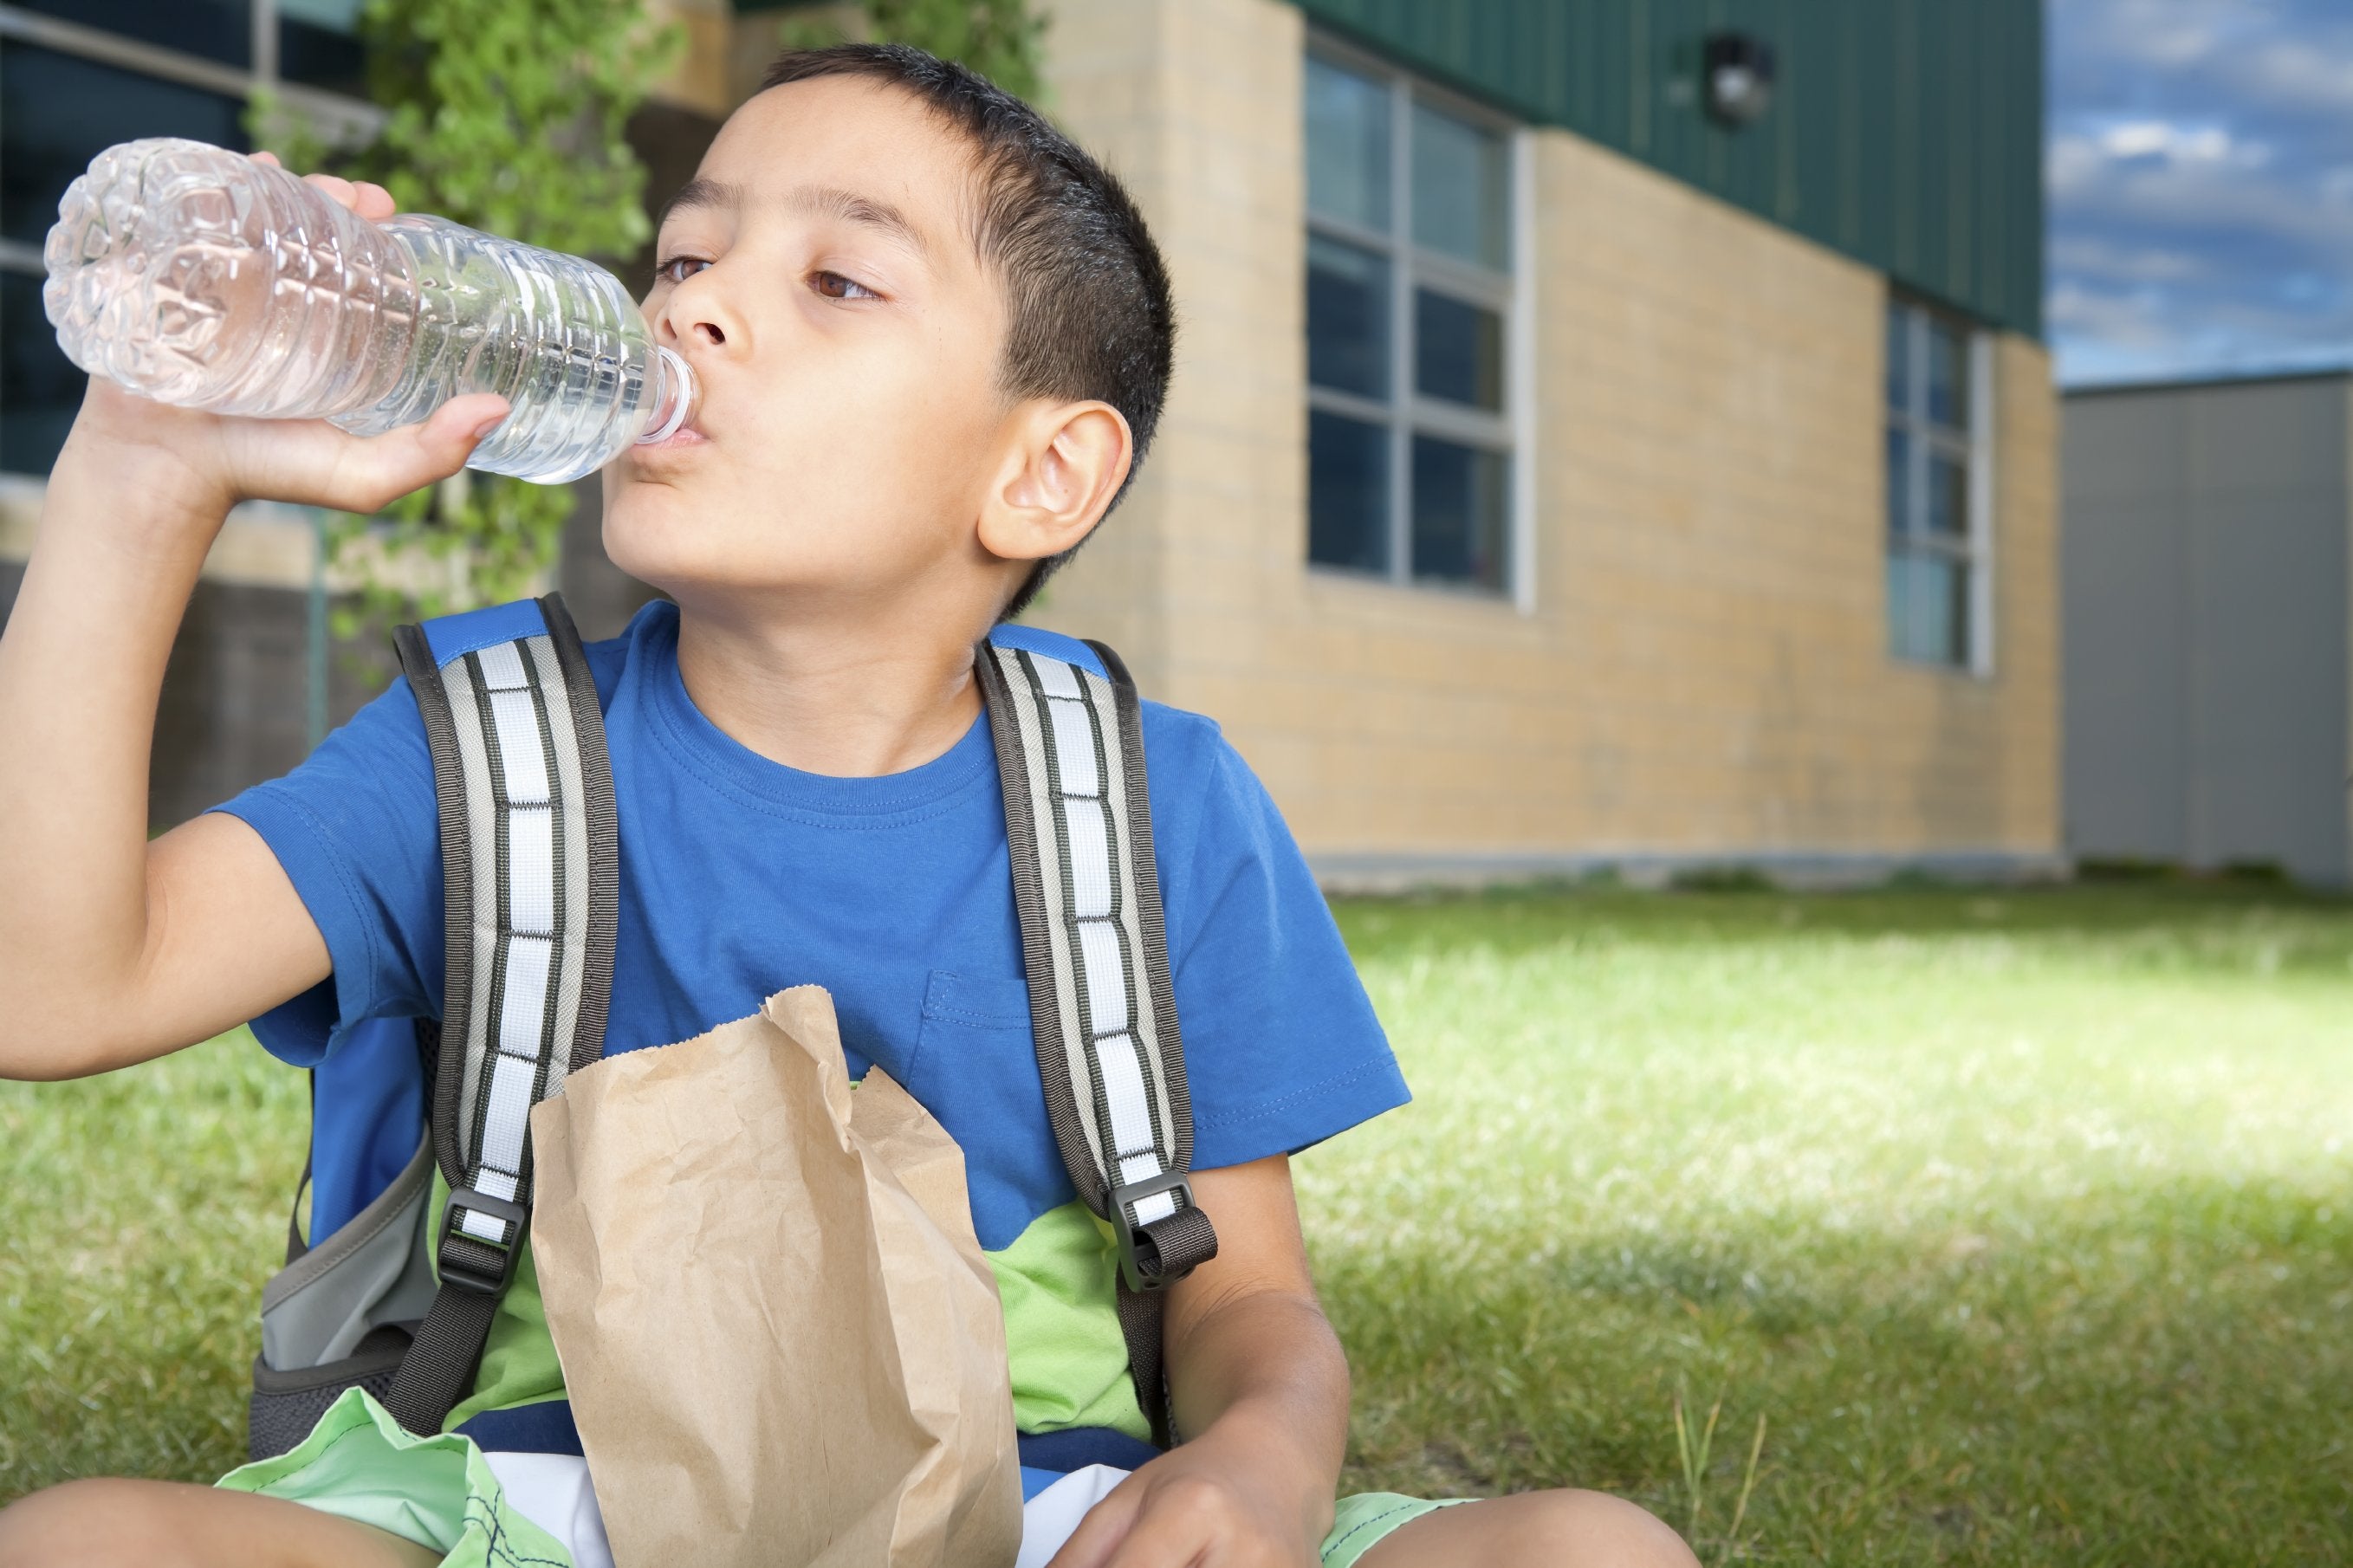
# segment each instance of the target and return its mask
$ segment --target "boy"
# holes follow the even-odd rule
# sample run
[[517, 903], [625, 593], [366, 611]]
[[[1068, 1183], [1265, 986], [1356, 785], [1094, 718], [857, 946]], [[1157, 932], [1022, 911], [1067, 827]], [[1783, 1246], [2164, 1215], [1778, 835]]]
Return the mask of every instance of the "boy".
[[[976, 1226], [1005, 1293], [1018, 1415], [1025, 1433], [1097, 1434], [1109, 1453], [1134, 1452], [1141, 1428], [1096, 1232], [1078, 1226], [1035, 1072], [998, 792], [971, 652], [1110, 510], [1151, 437], [1169, 371], [1173, 324], [1162, 264], [1125, 193], [1032, 110], [962, 70], [902, 47], [851, 47], [786, 57], [726, 126], [663, 223], [647, 313], [659, 339], [693, 362], [704, 394], [689, 429], [607, 469], [605, 543], [617, 563], [670, 595], [592, 654], [620, 810], [622, 898], [607, 1051], [684, 1040], [802, 981], [833, 990], [853, 1073], [880, 1062], [965, 1145]], [[142, 402], [95, 384], [52, 479], [41, 533], [0, 653], [0, 1073], [55, 1079], [129, 1065], [249, 1019], [273, 1051], [302, 1066], [326, 1061], [364, 1020], [433, 1015], [441, 994], [442, 904], [431, 767], [414, 698], [396, 685], [293, 774], [146, 844], [143, 781], [153, 710], [174, 623], [228, 504], [259, 495], [364, 511], [454, 470], [504, 409], [495, 397], [458, 398], [423, 425], [364, 442], [321, 425], [225, 420]], [[1635, 1507], [1591, 1493], [1543, 1492], [1446, 1509], [1397, 1497], [1334, 1502], [1346, 1426], [1347, 1370], [1307, 1278], [1287, 1154], [1402, 1101], [1404, 1088], [1334, 928], [1271, 803], [1206, 720], [1147, 707], [1145, 737], [1172, 967], [1195, 1090], [1197, 1195], [1221, 1240], [1219, 1256], [1171, 1289], [1164, 1342], [1181, 1447], [1139, 1461], [1071, 1528], [1031, 1503], [1022, 1558], [1066, 1568], [1194, 1564], [1691, 1563], [1674, 1533]], [[0, 1563], [416, 1564], [438, 1561], [476, 1508], [514, 1507], [585, 1558], [598, 1543], [519, 1459], [576, 1460], [495, 1450], [454, 1498], [394, 1447], [368, 1491], [327, 1477], [258, 1493], [128, 1480], [72, 1482], [0, 1514]], [[448, 1420], [498, 1450], [490, 1415], [564, 1408], [526, 1267], [501, 1309], [474, 1394]], [[368, 217], [390, 214], [382, 191], [316, 182]]]

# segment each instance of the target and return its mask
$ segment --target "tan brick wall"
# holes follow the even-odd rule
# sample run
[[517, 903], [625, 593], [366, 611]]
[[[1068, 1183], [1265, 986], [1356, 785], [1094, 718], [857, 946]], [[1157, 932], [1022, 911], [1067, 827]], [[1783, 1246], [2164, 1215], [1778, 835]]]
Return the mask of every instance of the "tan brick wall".
[[1327, 854], [2052, 854], [2058, 847], [2055, 408], [2042, 350], [2010, 335], [1997, 344], [1996, 672], [1987, 679], [1894, 664], [1884, 652], [1881, 368], [1884, 284], [1876, 273], [1565, 132], [1535, 136], [1537, 514], [1534, 608], [1310, 574], [1305, 565], [1300, 15], [1273, 0], [1064, 0], [1049, 33], [1055, 111], [1134, 184], [1169, 257], [1184, 326], [1177, 378], [1157, 446], [1130, 500], [1050, 594], [1040, 621], [1114, 641], [1155, 695], [1215, 715], [1270, 786], [1303, 843]]

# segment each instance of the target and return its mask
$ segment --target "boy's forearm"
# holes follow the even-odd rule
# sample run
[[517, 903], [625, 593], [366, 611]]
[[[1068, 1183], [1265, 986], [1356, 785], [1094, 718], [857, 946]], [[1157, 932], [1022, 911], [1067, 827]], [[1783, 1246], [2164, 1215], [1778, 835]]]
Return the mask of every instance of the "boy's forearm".
[[125, 454], [109, 447], [80, 452], [70, 440], [50, 480], [33, 552], [0, 640], [0, 1075], [49, 1077], [43, 1056], [73, 1047], [91, 1006], [113, 996], [138, 969], [147, 936], [148, 765], [157, 702], [174, 637], [226, 508], [176, 475], [124, 473]]
[[1174, 1420], [1184, 1436], [1246, 1442], [1264, 1463], [1284, 1467], [1303, 1491], [1328, 1510], [1345, 1450], [1350, 1381], [1345, 1358], [1327, 1321], [1314, 1300], [1285, 1290], [1264, 1290], [1233, 1299], [1201, 1317], [1182, 1340], [1168, 1346]]

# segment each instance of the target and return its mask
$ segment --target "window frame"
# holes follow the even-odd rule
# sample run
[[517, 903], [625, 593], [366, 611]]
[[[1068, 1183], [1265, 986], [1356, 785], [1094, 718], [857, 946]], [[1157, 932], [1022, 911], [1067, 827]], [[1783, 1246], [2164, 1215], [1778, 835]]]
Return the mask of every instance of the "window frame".
[[[1966, 648], [1963, 659], [1925, 658], [1901, 649], [1894, 636], [1895, 606], [1883, 603], [1888, 658], [1905, 667], [1988, 680], [1995, 674], [1994, 554], [1994, 334], [1975, 321], [1937, 303], [1891, 286], [1883, 300], [1879, 392], [1883, 482], [1880, 511], [1883, 559], [1893, 560], [1900, 537], [1907, 553], [1934, 555], [1961, 566], [1967, 589]], [[1967, 384], [1963, 428], [1940, 424], [1929, 413], [1929, 346], [1931, 328], [1939, 323], [1960, 336]], [[1941, 537], [1928, 527], [1930, 458], [1934, 453], [1958, 459], [1966, 484], [1963, 532], [1957, 538]], [[1886, 512], [1897, 478], [1885, 470], [1886, 432], [1900, 429], [1908, 437], [1912, 458], [1904, 479], [1906, 528], [1900, 533], [1886, 527]], [[1885, 353], [1891, 318], [1901, 313], [1905, 326], [1905, 398], [1901, 407], [1889, 401]], [[1887, 591], [1887, 572], [1881, 571], [1883, 600]]]
[[[232, 65], [50, 15], [0, 3], [0, 41], [45, 48], [131, 73], [180, 84], [250, 103], [258, 92], [268, 91], [286, 106], [305, 115], [331, 143], [363, 141], [383, 124], [385, 111], [374, 104], [304, 84], [283, 81], [279, 75], [279, 0], [249, 0], [250, 65]], [[47, 278], [40, 245], [30, 241], [0, 237], [0, 272]], [[21, 476], [43, 481], [46, 473]]]
[[[1533, 317], [1533, 168], [1526, 128], [1517, 121], [1321, 32], [1309, 31], [1302, 61], [1314, 60], [1379, 83], [1388, 94], [1388, 226], [1385, 231], [1315, 211], [1302, 185], [1303, 237], [1325, 238], [1378, 257], [1389, 271], [1387, 399], [1315, 384], [1303, 373], [1307, 410], [1346, 416], [1384, 429], [1388, 464], [1388, 570], [1378, 573], [1304, 559], [1311, 574], [1504, 603], [1533, 612], [1533, 356], [1525, 338]], [[1412, 111], [1418, 103], [1498, 135], [1504, 155], [1503, 182], [1507, 220], [1506, 272], [1421, 247], [1412, 236]], [[1504, 577], [1499, 586], [1415, 574], [1412, 561], [1412, 447], [1416, 435], [1428, 435], [1504, 458], [1506, 467]], [[1422, 395], [1415, 371], [1417, 292], [1425, 288], [1442, 297], [1493, 311], [1501, 321], [1500, 408], [1492, 412]], [[1303, 92], [1302, 169], [1307, 156]], [[1308, 268], [1303, 246], [1301, 275], [1303, 297]]]

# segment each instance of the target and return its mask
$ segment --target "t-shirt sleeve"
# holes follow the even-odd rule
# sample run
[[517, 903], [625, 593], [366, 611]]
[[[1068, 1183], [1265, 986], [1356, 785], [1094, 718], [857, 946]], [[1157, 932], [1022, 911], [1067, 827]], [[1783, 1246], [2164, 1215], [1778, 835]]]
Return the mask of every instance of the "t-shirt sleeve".
[[419, 711], [406, 681], [397, 679], [287, 775], [247, 790], [218, 808], [253, 826], [273, 851], [326, 942], [333, 971], [329, 980], [252, 1021], [255, 1034], [268, 1050], [294, 1066], [315, 1067], [331, 1056], [357, 1024], [378, 1017], [438, 1016], [445, 937], [438, 812], [432, 763]]
[[1171, 769], [1150, 757], [1156, 858], [1162, 879], [1173, 981], [1195, 1123], [1195, 1166], [1208, 1170], [1294, 1152], [1409, 1100], [1409, 1090], [1327, 905], [1274, 803], [1247, 764], [1208, 721], [1162, 710], [1173, 722]]

